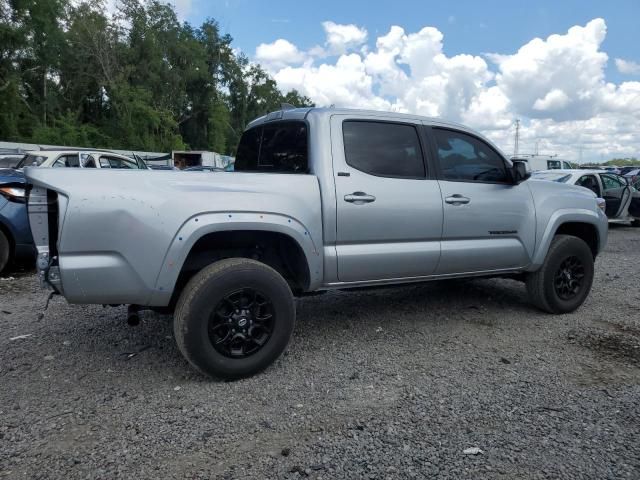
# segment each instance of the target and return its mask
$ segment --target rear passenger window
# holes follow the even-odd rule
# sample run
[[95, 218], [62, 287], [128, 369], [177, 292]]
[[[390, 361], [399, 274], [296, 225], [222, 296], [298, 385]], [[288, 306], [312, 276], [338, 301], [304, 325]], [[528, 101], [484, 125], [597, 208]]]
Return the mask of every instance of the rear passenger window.
[[509, 181], [504, 161], [498, 153], [486, 143], [470, 135], [456, 131], [434, 128], [433, 132], [437, 145], [439, 161], [442, 173], [444, 179], [471, 182], [505, 183]]
[[307, 127], [304, 122], [290, 122], [269, 123], [253, 128], [244, 132], [239, 144], [236, 156], [234, 171], [246, 171], [280, 173], [308, 173]]
[[416, 126], [386, 122], [360, 121], [344, 121], [343, 126], [343, 134], [346, 163], [357, 170], [376, 176], [399, 178], [425, 178], [425, 169], [422, 151]]
[[53, 165], [54, 168], [67, 167], [79, 167], [79, 162], [78, 155], [64, 155], [59, 157]]

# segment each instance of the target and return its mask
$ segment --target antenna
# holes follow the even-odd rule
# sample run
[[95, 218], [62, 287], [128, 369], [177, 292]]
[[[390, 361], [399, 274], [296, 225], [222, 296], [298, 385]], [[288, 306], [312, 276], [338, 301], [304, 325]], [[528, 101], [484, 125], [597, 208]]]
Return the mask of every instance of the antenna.
[[520, 123], [520, 119], [516, 119], [515, 122], [516, 128], [515, 132], [514, 147], [514, 157], [518, 155], [519, 143], [519, 135]]

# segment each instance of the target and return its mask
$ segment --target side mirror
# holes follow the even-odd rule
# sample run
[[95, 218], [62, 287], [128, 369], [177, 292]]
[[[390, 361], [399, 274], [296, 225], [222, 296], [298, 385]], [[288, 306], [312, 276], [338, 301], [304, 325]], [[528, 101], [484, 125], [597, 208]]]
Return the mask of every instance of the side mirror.
[[531, 177], [531, 173], [528, 167], [528, 162], [520, 160], [512, 160], [512, 176], [514, 184], [519, 184]]

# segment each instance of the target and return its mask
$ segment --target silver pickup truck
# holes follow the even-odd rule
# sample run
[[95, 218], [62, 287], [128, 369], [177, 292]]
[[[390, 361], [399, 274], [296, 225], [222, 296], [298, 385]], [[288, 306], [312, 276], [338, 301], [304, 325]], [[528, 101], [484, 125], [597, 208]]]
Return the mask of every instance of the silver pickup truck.
[[30, 168], [25, 172], [30, 186], [29, 217], [39, 254], [38, 267], [42, 282], [74, 303], [128, 304], [146, 308], [166, 307], [174, 311], [174, 332], [180, 351], [200, 371], [217, 377], [234, 378], [250, 375], [268, 366], [284, 351], [292, 333], [295, 317], [294, 296], [325, 290], [397, 284], [462, 277], [503, 276], [525, 280], [533, 305], [550, 313], [572, 312], [582, 304], [591, 289], [596, 255], [606, 246], [607, 224], [602, 202], [588, 189], [551, 182], [529, 180], [524, 162], [510, 161], [487, 139], [462, 125], [405, 114], [335, 109], [308, 108], [277, 111], [253, 121], [243, 134], [236, 155], [235, 172], [199, 173]]

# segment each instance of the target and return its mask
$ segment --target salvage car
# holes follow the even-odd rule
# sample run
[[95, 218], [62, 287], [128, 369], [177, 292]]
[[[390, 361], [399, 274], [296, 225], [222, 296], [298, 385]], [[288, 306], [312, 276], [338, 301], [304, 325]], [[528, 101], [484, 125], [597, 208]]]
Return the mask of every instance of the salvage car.
[[640, 181], [640, 168], [629, 170], [624, 176], [631, 184], [636, 183], [639, 179]]
[[531, 182], [524, 162], [508, 160], [494, 144], [473, 130], [458, 124], [405, 114], [330, 108], [306, 108], [275, 111], [250, 123], [240, 138], [233, 174], [201, 175], [159, 171], [147, 176], [135, 171], [28, 169], [30, 221], [38, 251], [38, 273], [44, 285], [76, 304], [130, 304], [134, 308], [167, 308], [174, 311], [174, 333], [179, 350], [196, 369], [214, 377], [235, 378], [251, 375], [270, 365], [285, 349], [292, 335], [296, 313], [294, 297], [328, 290], [379, 286], [455, 278], [500, 276], [524, 280], [532, 303], [542, 311], [559, 314], [575, 311], [588, 297], [594, 276], [594, 259], [607, 243], [608, 225], [594, 193], [584, 188], [555, 182]]
[[629, 184], [626, 177], [601, 170], [547, 170], [549, 171], [533, 172], [532, 178], [538, 180], [546, 180], [580, 186], [592, 190], [596, 196], [605, 200], [605, 211], [610, 223], [632, 223], [636, 225], [635, 219], [629, 212], [632, 201], [640, 195], [633, 186]]
[[28, 221], [26, 201], [25, 178], [21, 172], [11, 169], [0, 169], [0, 274], [11, 264], [23, 261], [33, 261], [35, 257], [35, 249]]
[[633, 225], [640, 227], [640, 178], [632, 185], [633, 189], [632, 198], [628, 211], [629, 215], [633, 217]]
[[15, 168], [20, 169], [29, 166], [33, 166], [57, 168], [105, 168], [128, 169], [147, 169], [145, 162], [138, 158], [133, 159], [126, 156], [107, 151], [87, 150], [39, 150], [37, 151], [28, 152]]

